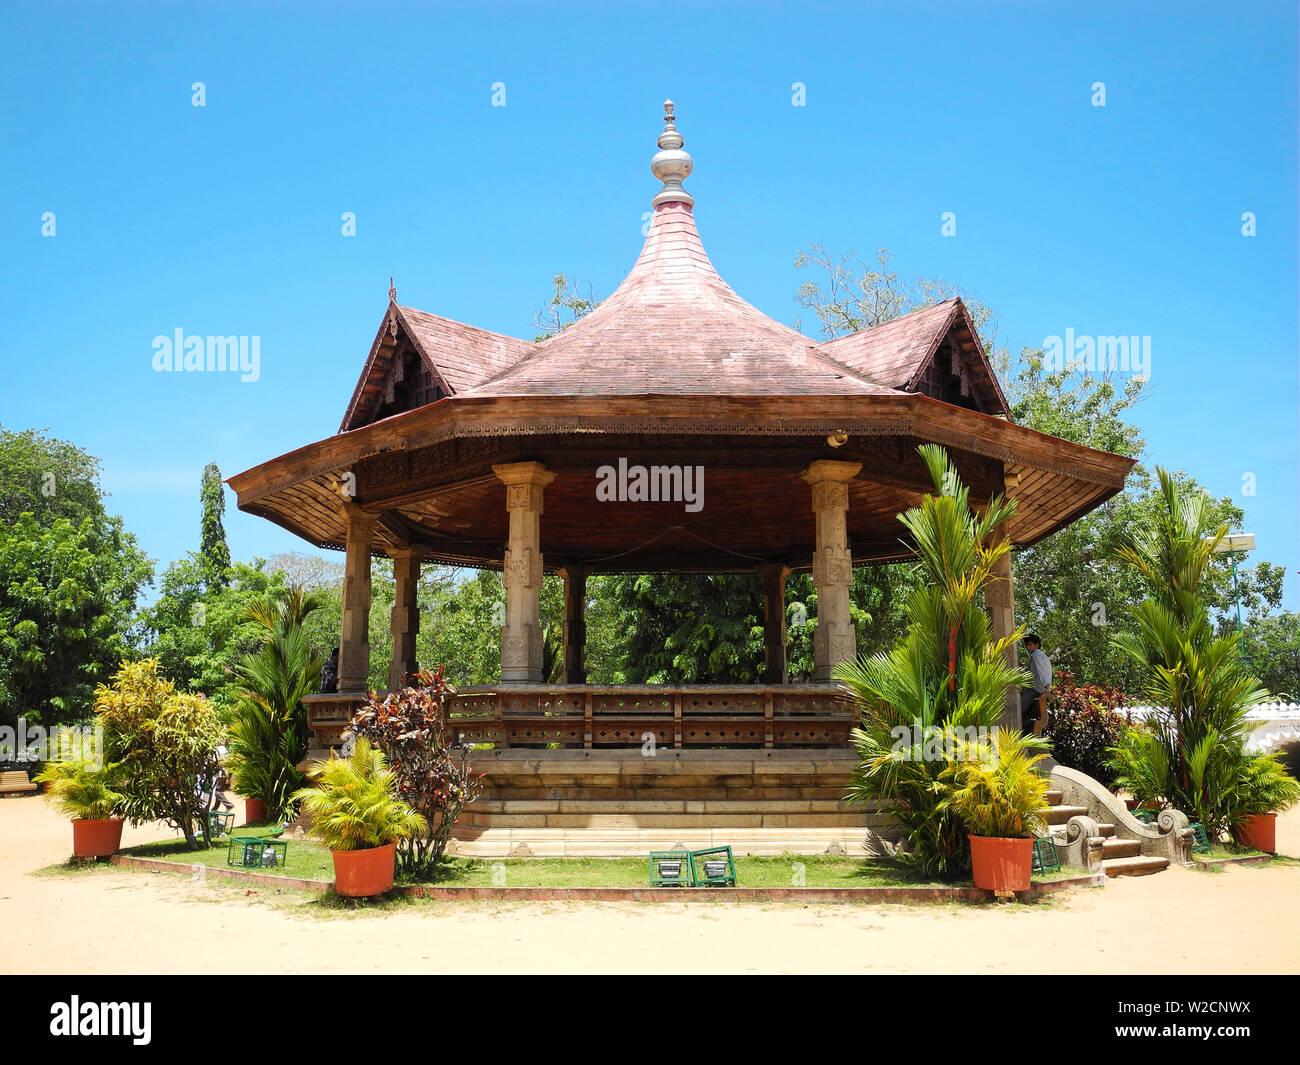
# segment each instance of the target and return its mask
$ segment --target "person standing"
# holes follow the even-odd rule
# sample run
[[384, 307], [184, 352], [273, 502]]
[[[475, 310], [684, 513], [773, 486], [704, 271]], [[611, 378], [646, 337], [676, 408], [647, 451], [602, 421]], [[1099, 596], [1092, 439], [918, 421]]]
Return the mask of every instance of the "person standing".
[[1028, 653], [1028, 663], [1032, 678], [1032, 686], [1021, 690], [1022, 731], [1031, 731], [1036, 735], [1041, 735], [1045, 722], [1045, 716], [1042, 712], [1039, 701], [1051, 685], [1052, 677], [1052, 666], [1049, 658], [1041, 649], [1041, 641], [1037, 633], [1030, 633], [1023, 639]]

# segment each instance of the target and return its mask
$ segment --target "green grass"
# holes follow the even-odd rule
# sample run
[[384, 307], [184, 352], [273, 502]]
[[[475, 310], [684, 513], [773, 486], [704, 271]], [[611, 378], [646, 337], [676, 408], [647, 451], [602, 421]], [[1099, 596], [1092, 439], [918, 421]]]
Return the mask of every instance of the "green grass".
[[[288, 840], [285, 865], [264, 869], [250, 869], [249, 871], [281, 876], [330, 881], [334, 876], [332, 858], [329, 851], [313, 841]], [[186, 850], [184, 839], [171, 839], [163, 841], [124, 848], [121, 854], [180, 863], [191, 866], [227, 867], [228, 842], [224, 839], [208, 849]], [[233, 831], [235, 838], [259, 835], [256, 826], [243, 826]]]
[[[434, 884], [452, 887], [532, 887], [631, 888], [648, 886], [648, 859], [644, 857], [574, 859], [546, 858], [499, 859], [445, 858]], [[946, 882], [917, 876], [908, 865], [888, 859], [863, 860], [849, 857], [785, 855], [774, 857], [739, 857], [735, 858], [738, 886], [767, 888], [796, 887], [832, 888], [836, 887], [949, 886]], [[289, 840], [285, 866], [255, 871], [273, 875], [332, 881], [333, 867], [329, 851], [314, 841]], [[224, 842], [207, 850], [185, 851], [183, 840], [172, 839], [125, 849], [124, 854], [194, 865], [226, 867], [228, 847]], [[1066, 870], [1033, 878], [1039, 882], [1075, 875], [1078, 871]], [[256, 826], [235, 829], [234, 836], [257, 835]]]

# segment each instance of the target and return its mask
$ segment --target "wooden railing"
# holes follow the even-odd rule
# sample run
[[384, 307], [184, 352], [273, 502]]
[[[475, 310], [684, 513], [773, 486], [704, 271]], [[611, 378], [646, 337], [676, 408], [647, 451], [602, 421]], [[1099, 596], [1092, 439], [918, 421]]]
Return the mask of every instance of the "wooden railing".
[[[448, 708], [449, 728], [462, 742], [516, 748], [616, 749], [642, 747], [652, 741], [657, 748], [822, 748], [846, 746], [858, 712], [835, 685], [635, 686], [510, 684], [460, 688]], [[321, 744], [333, 746], [361, 698], [355, 695], [307, 696], [309, 723]]]

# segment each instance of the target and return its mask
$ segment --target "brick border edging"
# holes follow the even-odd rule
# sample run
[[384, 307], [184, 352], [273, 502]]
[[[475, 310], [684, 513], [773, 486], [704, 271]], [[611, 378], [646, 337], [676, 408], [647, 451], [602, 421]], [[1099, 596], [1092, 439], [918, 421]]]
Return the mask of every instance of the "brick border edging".
[[327, 881], [252, 872], [236, 868], [205, 865], [201, 863], [179, 863], [118, 853], [111, 856], [111, 864], [124, 867], [176, 874], [191, 874], [200, 869], [204, 878], [226, 879], [248, 883], [324, 893], [332, 889], [334, 881]]
[[[932, 901], [941, 900], [986, 901], [993, 899], [993, 892], [971, 886], [897, 886], [833, 888], [758, 888], [750, 887], [703, 889], [682, 888], [544, 887], [442, 887], [435, 885], [395, 885], [390, 895], [445, 900], [546, 901], [627, 901], [644, 902], [708, 900], [829, 902], [834, 901]], [[322, 893], [331, 891], [334, 882], [251, 872], [235, 868], [179, 863], [115, 853], [111, 858], [112, 865], [175, 874], [192, 874], [196, 867], [205, 870], [203, 876]], [[1077, 886], [1102, 886], [1105, 880], [1094, 874], [1083, 874], [1034, 884], [1029, 891], [1016, 897], [1031, 898]]]

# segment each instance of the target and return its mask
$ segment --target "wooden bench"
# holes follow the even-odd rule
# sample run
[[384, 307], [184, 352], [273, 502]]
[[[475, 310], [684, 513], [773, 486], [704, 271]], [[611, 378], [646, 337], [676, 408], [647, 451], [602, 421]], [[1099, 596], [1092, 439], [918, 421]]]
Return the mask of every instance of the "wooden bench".
[[31, 782], [26, 771], [20, 770], [0, 772], [0, 795], [24, 794], [38, 791], [37, 785]]

